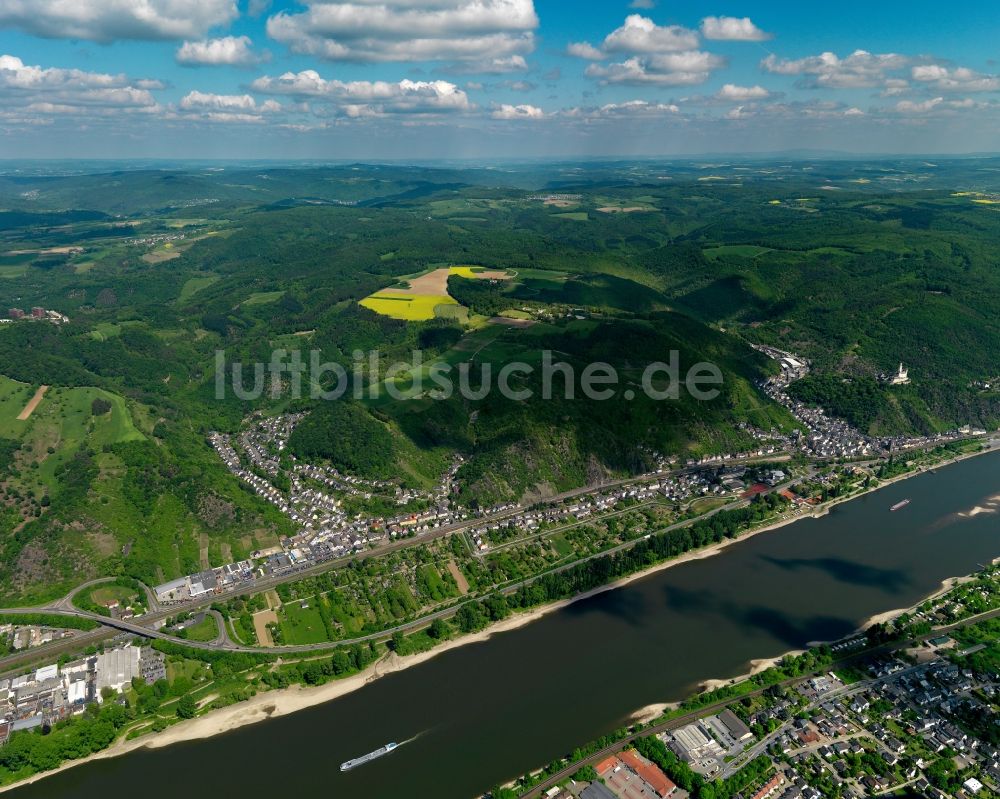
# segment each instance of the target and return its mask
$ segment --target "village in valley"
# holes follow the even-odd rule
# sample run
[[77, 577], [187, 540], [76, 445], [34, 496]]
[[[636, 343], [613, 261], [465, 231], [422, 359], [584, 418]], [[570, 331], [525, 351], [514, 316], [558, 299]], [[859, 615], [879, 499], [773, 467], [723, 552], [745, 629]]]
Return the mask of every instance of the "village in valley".
[[[257, 578], [291, 574], [361, 552], [376, 551], [402, 539], [429, 539], [460, 532], [475, 555], [485, 556], [499, 544], [532, 536], [552, 527], [576, 525], [629, 506], [657, 501], [682, 506], [702, 496], [734, 501], [782, 486], [797, 508], [808, 512], [808, 501], [782, 485], [821, 473], [822, 468], [792, 469], [786, 463], [795, 455], [820, 463], [869, 463], [983, 436], [986, 432], [968, 427], [927, 436], [876, 438], [860, 432], [844, 421], [790, 397], [784, 389], [810, 372], [806, 359], [762, 344], [756, 348], [781, 364], [780, 372], [761, 384], [763, 392], [787, 409], [802, 428], [790, 434], [743, 425], [740, 430], [757, 442], [753, 449], [680, 461], [653, 453], [658, 468], [608, 488], [587, 488], [545, 501], [522, 504], [512, 502], [475, 510], [456, 503], [462, 456], [457, 453], [436, 486], [429, 490], [405, 488], [396, 481], [366, 479], [342, 473], [329, 464], [303, 462], [287, 452], [288, 439], [304, 415], [300, 413], [267, 416], [256, 414], [245, 421], [239, 434], [210, 433], [209, 442], [231, 473], [289, 517], [299, 531], [273, 547], [253, 553], [254, 557], [173, 580], [155, 588], [160, 602], [180, 602], [247, 587]], [[347, 511], [344, 499], [369, 500], [376, 497], [400, 510], [389, 516]]]

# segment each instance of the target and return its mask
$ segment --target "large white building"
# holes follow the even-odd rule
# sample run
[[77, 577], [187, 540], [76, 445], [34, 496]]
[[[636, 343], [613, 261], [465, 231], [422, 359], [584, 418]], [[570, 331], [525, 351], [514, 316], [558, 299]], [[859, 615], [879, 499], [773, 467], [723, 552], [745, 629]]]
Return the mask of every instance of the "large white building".
[[140, 675], [139, 661], [140, 657], [140, 648], [128, 645], [99, 654], [95, 665], [96, 679], [96, 690], [99, 698], [103, 687], [109, 687], [117, 691], [131, 682], [132, 678]]

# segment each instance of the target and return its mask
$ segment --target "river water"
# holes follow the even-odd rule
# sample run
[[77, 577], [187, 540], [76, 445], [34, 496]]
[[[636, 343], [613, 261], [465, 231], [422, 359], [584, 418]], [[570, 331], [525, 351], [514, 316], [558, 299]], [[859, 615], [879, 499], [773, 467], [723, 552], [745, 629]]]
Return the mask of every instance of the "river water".
[[[804, 520], [738, 543], [714, 557], [688, 562], [573, 604], [534, 623], [443, 654], [423, 664], [383, 678], [342, 699], [209, 739], [87, 763], [13, 792], [17, 799], [105, 796], [131, 790], [146, 799], [240, 797], [248, 799], [318, 795], [371, 799], [405, 796], [440, 799], [467, 799], [621, 725], [638, 707], [683, 698], [705, 678], [723, 678], [745, 672], [752, 659], [773, 657], [813, 641], [840, 638], [874, 614], [910, 605], [936, 590], [945, 578], [969, 573], [1000, 555], [1000, 514], [988, 512], [971, 513], [976, 507], [1000, 509], [1000, 451], [924, 474], [834, 508], [825, 518]], [[393, 741], [414, 738], [393, 754], [348, 773], [339, 772], [339, 763]], [[912, 504], [894, 513], [888, 508], [906, 497]]]

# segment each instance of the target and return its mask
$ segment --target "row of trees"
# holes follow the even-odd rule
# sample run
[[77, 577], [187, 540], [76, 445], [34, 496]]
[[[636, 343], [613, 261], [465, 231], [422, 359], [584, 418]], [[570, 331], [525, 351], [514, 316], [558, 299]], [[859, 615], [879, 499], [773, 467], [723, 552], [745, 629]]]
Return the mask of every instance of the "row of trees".
[[263, 674], [260, 680], [272, 688], [284, 688], [294, 683], [304, 683], [310, 685], [319, 685], [331, 679], [350, 675], [361, 671], [378, 658], [381, 652], [377, 644], [371, 641], [368, 645], [356, 644], [349, 647], [338, 647], [330, 658], [321, 660], [312, 660], [295, 663]]
[[748, 506], [721, 512], [688, 526], [654, 535], [623, 551], [590, 560], [561, 571], [549, 573], [507, 595], [494, 595], [482, 600], [469, 602], [461, 606], [454, 619], [461, 631], [466, 633], [478, 630], [509, 615], [512, 610], [528, 608], [577, 595], [608, 584], [619, 578], [631, 574], [688, 551], [736, 537], [742, 531], [771, 517], [776, 510], [786, 505], [787, 501], [779, 495], [771, 494], [757, 496]]

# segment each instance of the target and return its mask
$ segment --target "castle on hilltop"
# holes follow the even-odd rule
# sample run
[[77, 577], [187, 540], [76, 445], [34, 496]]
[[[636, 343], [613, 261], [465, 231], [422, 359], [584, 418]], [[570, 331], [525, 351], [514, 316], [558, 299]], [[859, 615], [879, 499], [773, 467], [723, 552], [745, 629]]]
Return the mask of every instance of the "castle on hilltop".
[[896, 375], [892, 376], [890, 380], [891, 385], [905, 385], [911, 383], [908, 375], [908, 371], [901, 361]]

